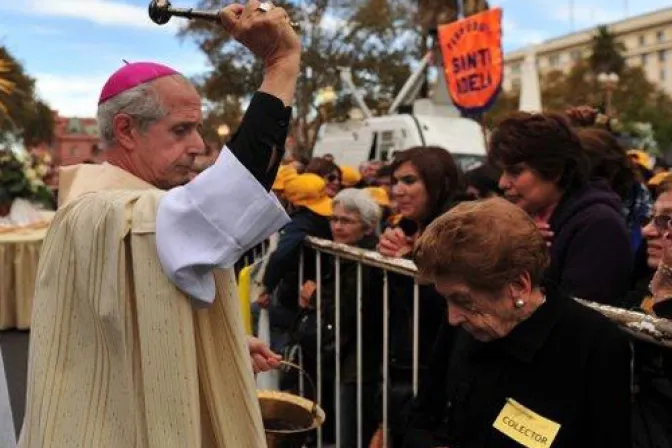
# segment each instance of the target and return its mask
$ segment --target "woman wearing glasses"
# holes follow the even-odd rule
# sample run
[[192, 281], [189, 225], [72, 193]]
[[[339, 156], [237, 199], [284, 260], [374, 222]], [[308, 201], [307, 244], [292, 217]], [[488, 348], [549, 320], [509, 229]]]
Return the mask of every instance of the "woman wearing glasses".
[[[357, 382], [362, 382], [363, 419], [362, 440], [367, 443], [377, 428], [379, 409], [379, 388], [382, 347], [382, 283], [379, 271], [366, 265], [361, 265], [362, 333], [362, 376], [358, 379], [357, 360], [357, 316], [358, 274], [357, 262], [340, 259], [340, 295], [339, 299], [340, 321], [340, 337], [341, 381], [338, 392], [341, 400], [341, 447], [354, 448], [358, 446], [357, 435]], [[333, 212], [329, 219], [334, 242], [373, 251], [377, 242], [376, 230], [381, 214], [380, 207], [365, 190], [344, 189], [333, 200]], [[322, 332], [322, 359], [329, 358], [330, 371], [324, 372], [323, 381], [333, 381], [336, 320], [335, 316], [336, 298], [334, 269], [330, 268], [323, 275], [321, 288]], [[312, 281], [307, 281], [302, 288], [300, 302], [306, 313], [314, 313], [316, 284]], [[314, 350], [315, 337], [305, 338], [304, 350]]]
[[[634, 345], [635, 357], [633, 407], [633, 435], [635, 448], [672, 447], [672, 363], [672, 355], [668, 349], [637, 341]], [[668, 177], [658, 188], [659, 195], [654, 205], [652, 218], [644, 225], [642, 230], [646, 243], [646, 269], [627, 296], [625, 306], [664, 318], [672, 319], [672, 177]]]
[[326, 190], [329, 197], [332, 198], [341, 190], [343, 177], [341, 169], [331, 160], [316, 157], [312, 159], [306, 167], [305, 172], [316, 174], [323, 178], [326, 184]]

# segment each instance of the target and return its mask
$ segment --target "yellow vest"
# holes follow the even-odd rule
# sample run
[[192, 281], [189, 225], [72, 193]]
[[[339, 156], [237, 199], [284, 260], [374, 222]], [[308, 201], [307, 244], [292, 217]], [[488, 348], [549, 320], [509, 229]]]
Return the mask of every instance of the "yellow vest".
[[157, 257], [154, 235], [156, 211], [163, 192], [112, 165], [84, 165], [62, 174], [66, 188], [61, 192], [63, 205], [56, 215], [43, 244], [38, 272], [31, 332], [26, 413], [19, 448], [145, 448], [188, 448], [197, 447], [257, 448], [266, 446], [262, 422], [233, 274], [231, 270], [216, 270], [217, 298], [212, 306], [194, 311], [189, 300], [165, 277]]

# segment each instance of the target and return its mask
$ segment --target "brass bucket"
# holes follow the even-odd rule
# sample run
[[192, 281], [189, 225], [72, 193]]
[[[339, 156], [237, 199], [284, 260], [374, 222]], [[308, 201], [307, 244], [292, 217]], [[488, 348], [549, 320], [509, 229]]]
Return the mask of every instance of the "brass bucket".
[[[325, 422], [325, 414], [322, 408], [314, 402], [302, 397], [284, 392], [276, 391], [258, 390], [258, 395], [268, 448], [298, 448], [302, 447], [311, 431], [315, 430]], [[284, 364], [298, 369], [305, 373], [299, 366], [283, 361]], [[306, 374], [309, 383], [315, 388], [311, 378]]]

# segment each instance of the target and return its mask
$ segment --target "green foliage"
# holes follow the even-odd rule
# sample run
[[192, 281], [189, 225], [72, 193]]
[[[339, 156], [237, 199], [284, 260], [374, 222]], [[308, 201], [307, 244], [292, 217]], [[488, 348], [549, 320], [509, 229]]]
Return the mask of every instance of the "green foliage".
[[[344, 120], [354, 103], [347, 88], [341, 86], [338, 67], [351, 67], [356, 86], [363, 91], [366, 103], [374, 111], [385, 110], [410, 74], [410, 63], [419, 59], [422, 38], [419, 26], [414, 22], [417, 6], [415, 0], [316, 0], [299, 5], [295, 2], [274, 2], [286, 9], [293, 20], [300, 23], [302, 28], [300, 34], [303, 48], [301, 72], [297, 87], [293, 131], [299, 148], [305, 150], [312, 147], [317, 126], [325, 120]], [[203, 76], [194, 79], [205, 99], [212, 104], [213, 122], [224, 122], [234, 130], [241, 118], [229, 110], [245, 101], [260, 85], [263, 73], [262, 63], [241, 45], [233, 41], [221, 27], [201, 21], [191, 21], [181, 35], [195, 40], [208, 59], [211, 70]], [[316, 96], [319, 90], [331, 86], [339, 93], [335, 103], [321, 108], [316, 103]], [[208, 9], [221, 6], [219, 0], [201, 0], [198, 7]]]
[[24, 68], [9, 52], [4, 46], [0, 46], [0, 61], [5, 61], [9, 69], [1, 74], [3, 79], [12, 83], [13, 88], [11, 93], [0, 91], [0, 103], [4, 106], [4, 110], [0, 108], [0, 143], [16, 138], [22, 139], [27, 147], [43, 143], [51, 143], [55, 125], [52, 112], [48, 106], [36, 97], [35, 88], [35, 80], [25, 73]]
[[490, 129], [496, 126], [499, 121], [509, 112], [518, 110], [520, 93], [519, 90], [515, 89], [509, 92], [501, 91], [494, 104], [484, 115], [484, 122], [486, 127]]
[[621, 43], [615, 41], [614, 37], [608, 30], [607, 26], [600, 26], [592, 39], [591, 57], [589, 58], [590, 66], [594, 73], [614, 73], [621, 75], [625, 67], [625, 60], [622, 55], [625, 50], [625, 46]]
[[436, 27], [437, 23], [448, 23], [457, 20], [459, 15], [460, 2], [464, 16], [469, 16], [485, 10], [490, 9], [487, 0], [418, 0], [419, 6], [417, 20], [424, 29]]
[[[600, 27], [593, 39], [591, 57], [574, 65], [567, 74], [560, 71], [551, 71], [542, 76], [540, 82], [543, 108], [547, 110], [563, 111], [571, 107], [586, 105], [604, 109], [606, 101], [606, 90], [597, 81], [597, 73], [614, 72], [619, 74], [620, 79], [612, 94], [612, 109], [621, 126], [620, 130], [624, 133], [632, 135], [652, 152], [672, 150], [672, 98], [647, 79], [641, 67], [626, 67], [622, 54], [624, 48], [616, 43], [613, 37], [606, 28]], [[487, 114], [487, 123], [492, 124], [508, 112], [518, 108], [519, 92], [502, 93], [494, 108]], [[652, 136], [648, 135], [643, 129], [647, 128], [647, 124], [651, 124]]]

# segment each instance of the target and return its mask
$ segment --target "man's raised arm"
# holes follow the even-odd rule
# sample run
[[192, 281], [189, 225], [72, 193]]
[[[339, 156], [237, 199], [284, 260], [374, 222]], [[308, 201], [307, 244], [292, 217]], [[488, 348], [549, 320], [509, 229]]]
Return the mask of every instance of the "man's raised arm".
[[158, 208], [156, 234], [158, 253], [165, 272], [180, 289], [199, 301], [209, 303], [215, 297], [214, 280], [210, 271], [214, 267], [230, 267], [248, 250], [285, 225], [289, 219], [276, 198], [268, 193], [275, 177], [283, 152], [299, 70], [301, 48], [298, 37], [290, 25], [286, 12], [281, 7], [261, 8], [259, 0], [252, 0], [244, 6], [233, 4], [223, 9], [220, 14], [224, 28], [258, 57], [263, 59], [265, 66], [264, 78], [259, 91], [255, 93], [240, 128], [227, 147], [223, 149], [216, 163], [183, 187], [175, 188], [166, 193]]
[[[296, 81], [299, 75], [301, 50], [299, 38], [288, 23], [289, 19], [283, 8], [273, 8], [266, 12], [259, 11], [259, 1], [251, 1], [241, 10], [240, 5], [224, 8], [221, 15], [223, 25], [234, 37], [264, 61], [265, 69], [263, 81], [259, 91], [254, 95], [239, 129], [228, 144], [229, 149], [269, 192], [274, 181], [284, 153], [284, 147], [291, 115], [291, 107], [295, 97]], [[250, 32], [254, 27], [254, 20], [272, 20], [280, 25], [275, 36], [270, 33], [260, 36]], [[251, 19], [245, 22], [246, 17]]]

